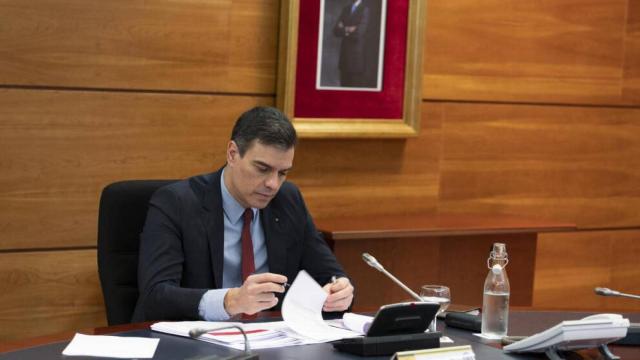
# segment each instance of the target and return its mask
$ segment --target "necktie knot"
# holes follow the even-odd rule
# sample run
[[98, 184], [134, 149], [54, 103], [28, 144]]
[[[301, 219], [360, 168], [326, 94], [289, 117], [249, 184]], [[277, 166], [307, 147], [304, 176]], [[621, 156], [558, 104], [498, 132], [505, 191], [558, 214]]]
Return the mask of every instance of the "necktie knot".
[[251, 223], [253, 218], [253, 212], [251, 208], [246, 208], [243, 214], [243, 219], [244, 223]]

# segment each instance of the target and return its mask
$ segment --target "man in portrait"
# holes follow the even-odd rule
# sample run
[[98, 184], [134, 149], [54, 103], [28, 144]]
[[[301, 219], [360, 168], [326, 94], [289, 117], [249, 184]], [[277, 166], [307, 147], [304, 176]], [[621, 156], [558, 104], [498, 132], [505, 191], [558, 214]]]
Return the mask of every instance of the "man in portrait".
[[370, 19], [370, 12], [363, 0], [352, 0], [348, 5], [344, 7], [333, 30], [334, 35], [341, 38], [339, 61], [340, 83], [341, 87], [361, 87], [366, 86], [366, 36]]

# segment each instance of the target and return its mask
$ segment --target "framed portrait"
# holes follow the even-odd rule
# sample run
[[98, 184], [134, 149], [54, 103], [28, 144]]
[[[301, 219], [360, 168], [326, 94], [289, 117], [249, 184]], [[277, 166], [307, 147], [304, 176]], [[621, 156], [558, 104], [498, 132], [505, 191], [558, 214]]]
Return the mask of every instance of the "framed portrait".
[[422, 60], [425, 0], [282, 0], [281, 7], [280, 42], [278, 69], [277, 104], [292, 120], [300, 137], [332, 138], [379, 137], [408, 137], [418, 135], [420, 119]]

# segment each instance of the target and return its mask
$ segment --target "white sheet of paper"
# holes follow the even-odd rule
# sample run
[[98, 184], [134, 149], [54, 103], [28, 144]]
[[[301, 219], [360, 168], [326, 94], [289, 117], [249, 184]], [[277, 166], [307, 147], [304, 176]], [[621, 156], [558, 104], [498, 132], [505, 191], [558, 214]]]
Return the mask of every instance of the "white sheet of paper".
[[86, 335], [77, 333], [72, 340], [63, 351], [62, 354], [69, 356], [88, 356], [101, 357], [124, 358], [153, 358], [160, 339], [133, 337], [105, 336], [99, 335]]
[[373, 321], [373, 317], [371, 316], [364, 315], [352, 313], [344, 313], [342, 320], [346, 328], [364, 335], [366, 334]]
[[329, 326], [322, 318], [322, 307], [328, 295], [316, 281], [305, 271], [301, 270], [296, 277], [286, 295], [283, 301], [282, 308], [282, 317], [287, 326], [296, 332], [306, 337], [319, 341], [330, 341], [348, 337], [353, 337], [357, 335], [354, 332]]

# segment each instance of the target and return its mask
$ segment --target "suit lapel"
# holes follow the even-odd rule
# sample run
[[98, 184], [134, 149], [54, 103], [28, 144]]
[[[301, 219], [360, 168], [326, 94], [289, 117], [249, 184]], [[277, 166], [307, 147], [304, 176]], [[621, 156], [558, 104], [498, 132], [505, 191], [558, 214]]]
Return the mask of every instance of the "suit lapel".
[[269, 272], [280, 274], [286, 274], [286, 251], [287, 247], [285, 234], [286, 226], [277, 211], [268, 206], [265, 209], [261, 210], [262, 225], [264, 233], [266, 246], [267, 246], [267, 253]]
[[222, 288], [222, 281], [224, 258], [224, 223], [223, 216], [222, 197], [220, 188], [221, 174], [220, 170], [213, 174], [211, 183], [205, 188], [203, 199], [203, 207], [202, 211], [210, 252], [213, 274], [216, 288]]

